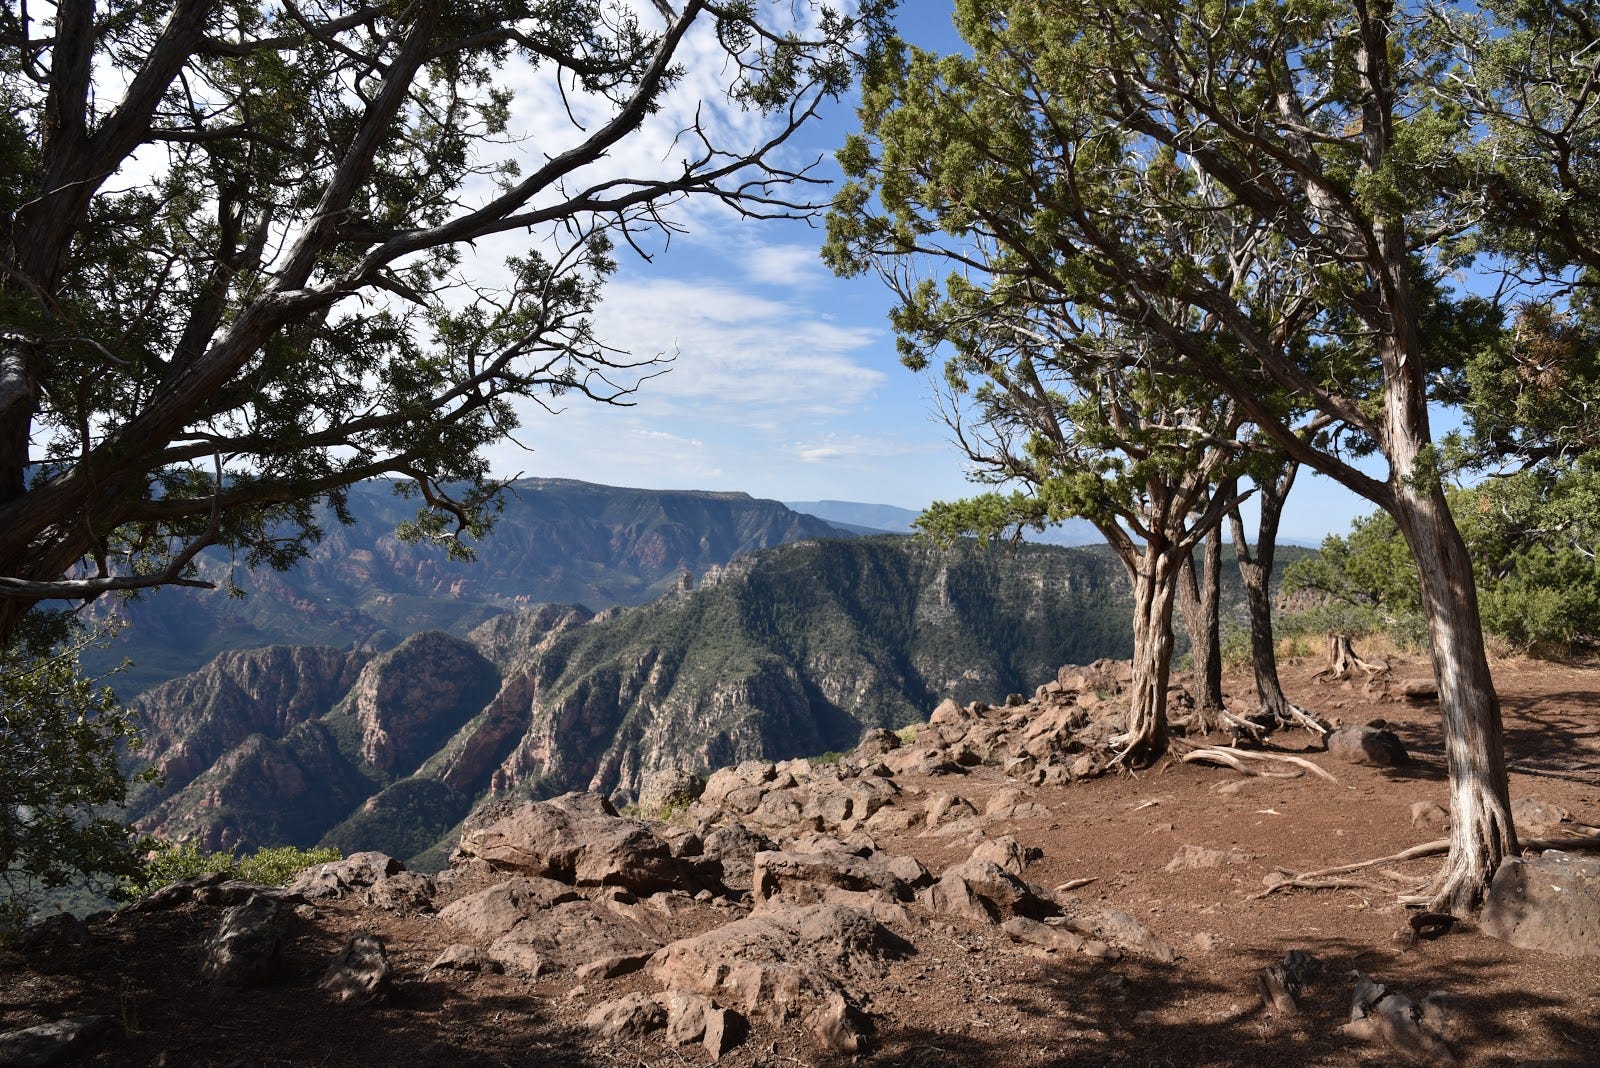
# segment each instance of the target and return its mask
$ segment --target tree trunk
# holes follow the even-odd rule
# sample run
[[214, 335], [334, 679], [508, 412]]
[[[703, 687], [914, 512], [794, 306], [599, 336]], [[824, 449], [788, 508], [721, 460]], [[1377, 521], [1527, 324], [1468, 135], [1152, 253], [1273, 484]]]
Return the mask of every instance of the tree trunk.
[[1134, 646], [1124, 760], [1131, 767], [1147, 767], [1165, 753], [1169, 744], [1166, 703], [1173, 643], [1172, 618], [1180, 560], [1170, 552], [1147, 547], [1134, 568]]
[[1440, 488], [1428, 493], [1403, 480], [1396, 495], [1395, 517], [1416, 559], [1438, 690], [1450, 787], [1451, 847], [1445, 866], [1431, 890], [1430, 910], [1466, 916], [1476, 913], [1500, 860], [1518, 851], [1511, 813], [1500, 709], [1486, 657], [1472, 564]]
[[1192, 557], [1185, 555], [1178, 584], [1178, 603], [1190, 641], [1195, 683], [1196, 709], [1202, 723], [1208, 724], [1223, 711], [1222, 670], [1220, 643], [1220, 596], [1221, 540], [1219, 527], [1213, 527], [1205, 538], [1202, 570], [1197, 574]]
[[1252, 664], [1261, 711], [1284, 721], [1290, 720], [1290, 705], [1283, 691], [1277, 669], [1270, 589], [1270, 580], [1275, 560], [1276, 541], [1284, 502], [1297, 474], [1298, 462], [1286, 459], [1282, 468], [1270, 477], [1257, 480], [1260, 508], [1256, 545], [1253, 553], [1246, 537], [1242, 517], [1236, 506], [1229, 514], [1233, 541], [1249, 614]]

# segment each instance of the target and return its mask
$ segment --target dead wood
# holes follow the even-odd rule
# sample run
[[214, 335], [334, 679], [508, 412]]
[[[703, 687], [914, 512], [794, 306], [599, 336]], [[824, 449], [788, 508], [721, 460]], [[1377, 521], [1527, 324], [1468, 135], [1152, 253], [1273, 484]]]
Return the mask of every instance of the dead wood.
[[[1297, 872], [1280, 867], [1268, 878], [1280, 877], [1261, 892], [1250, 896], [1246, 900], [1254, 900], [1284, 889], [1312, 889], [1357, 888], [1384, 891], [1373, 884], [1337, 878], [1347, 874], [1382, 865], [1448, 853], [1450, 839], [1439, 839], [1418, 845], [1389, 856], [1308, 872]], [[1521, 843], [1524, 850], [1560, 849], [1600, 850], [1600, 836], [1527, 839]], [[1403, 895], [1400, 900], [1403, 904], [1426, 903], [1428, 899], [1425, 895]], [[1392, 878], [1400, 877], [1398, 873], [1382, 872]]]
[[1290, 778], [1299, 777], [1300, 772], [1272, 772], [1249, 767], [1243, 761], [1261, 761], [1286, 763], [1310, 772], [1330, 782], [1338, 783], [1336, 778], [1311, 761], [1287, 754], [1207, 747], [1192, 750], [1182, 756], [1183, 762], [1202, 762], [1223, 764], [1248, 775]]
[[1377, 677], [1388, 672], [1391, 668], [1387, 661], [1379, 660], [1367, 661], [1358, 656], [1348, 635], [1328, 633], [1328, 666], [1314, 675], [1312, 679], [1336, 681], [1354, 677], [1355, 671], [1359, 670], [1365, 674], [1369, 685]]

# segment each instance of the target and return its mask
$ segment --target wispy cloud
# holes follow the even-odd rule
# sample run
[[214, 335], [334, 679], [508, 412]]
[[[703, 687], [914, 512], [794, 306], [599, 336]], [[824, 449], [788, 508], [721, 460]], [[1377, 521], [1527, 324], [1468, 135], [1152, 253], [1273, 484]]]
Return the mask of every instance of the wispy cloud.
[[925, 455], [940, 452], [937, 443], [910, 441], [899, 437], [850, 434], [828, 434], [815, 441], [793, 443], [789, 450], [794, 457], [806, 463], [819, 464], [831, 463], [842, 460], [858, 460], [873, 461], [913, 455]]
[[829, 277], [815, 247], [791, 244], [755, 245], [748, 248], [740, 255], [740, 261], [748, 279], [760, 284], [779, 287], [812, 287], [824, 282]]
[[691, 405], [699, 417], [752, 426], [772, 426], [799, 416], [828, 417], [856, 412], [886, 380], [886, 374], [861, 362], [857, 355], [882, 336], [881, 329], [828, 322], [803, 301], [772, 299], [722, 283], [656, 278], [615, 281], [607, 288], [596, 326], [606, 342], [640, 357], [658, 353], [677, 357], [670, 373], [649, 383], [651, 397]]

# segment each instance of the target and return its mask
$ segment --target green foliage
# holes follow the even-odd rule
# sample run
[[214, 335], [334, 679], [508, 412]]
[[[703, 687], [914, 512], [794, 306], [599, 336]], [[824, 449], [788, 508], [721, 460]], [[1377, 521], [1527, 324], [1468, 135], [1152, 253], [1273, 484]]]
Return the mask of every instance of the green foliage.
[[86, 632], [72, 616], [32, 613], [16, 639], [0, 648], [0, 889], [0, 933], [22, 921], [50, 891], [77, 882], [100, 884], [137, 872], [139, 842], [115, 815], [126, 800], [127, 784], [118, 766], [118, 747], [138, 745], [136, 725], [101, 680], [85, 677], [78, 668], [78, 654], [89, 641], [104, 640], [104, 633]]
[[[557, 411], [575, 399], [625, 404], [664, 360], [609, 349], [596, 335], [592, 314], [613, 272], [616, 235], [645, 252], [683, 224], [670, 211], [688, 197], [716, 200], [766, 216], [810, 217], [810, 166], [776, 161], [827, 99], [841, 95], [887, 31], [888, 0], [866, 0], [838, 8], [744, 3], [620, 6], [601, 0], [402, 5], [332, 1], [310, 7], [246, 2], [86, 5], [44, 16], [21, 8], [0, 18], [0, 492], [12, 523], [0, 538], [0, 575], [30, 583], [29, 597], [72, 597], [190, 580], [201, 546], [229, 546], [249, 565], [291, 566], [336, 522], [349, 521], [347, 487], [370, 476], [393, 475], [416, 509], [398, 532], [466, 557], [497, 509], [485, 449], [513, 434], [525, 412]], [[692, 125], [697, 149], [668, 158], [615, 151], [663, 109], [658, 123]], [[514, 128], [513, 85], [532, 91], [571, 122]], [[682, 58], [692, 40], [718, 53], [690, 80]], [[8, 634], [27, 601], [0, 601], [0, 637]], [[503, 237], [520, 252], [501, 258], [471, 252]], [[708, 117], [729, 107], [749, 114], [727, 124]], [[58, 585], [79, 561], [86, 575]]]
[[[1600, 640], [1600, 472], [1591, 459], [1569, 464], [1549, 464], [1448, 494], [1452, 508], [1473, 561], [1485, 629], [1524, 651], [1559, 654]], [[1356, 521], [1349, 536], [1327, 538], [1319, 555], [1298, 561], [1287, 571], [1285, 589], [1319, 592], [1327, 601], [1283, 621], [1284, 633], [1326, 631], [1358, 634], [1381, 630], [1407, 645], [1424, 641], [1418, 586], [1405, 543], [1393, 521], [1380, 513]]]
[[231, 852], [205, 852], [192, 842], [180, 844], [164, 843], [150, 852], [139, 871], [118, 887], [118, 895], [126, 900], [135, 900], [171, 883], [213, 872], [221, 872], [229, 877], [271, 886], [285, 886], [304, 868], [341, 860], [340, 850], [333, 848], [302, 849], [290, 846], [265, 848], [243, 857]]

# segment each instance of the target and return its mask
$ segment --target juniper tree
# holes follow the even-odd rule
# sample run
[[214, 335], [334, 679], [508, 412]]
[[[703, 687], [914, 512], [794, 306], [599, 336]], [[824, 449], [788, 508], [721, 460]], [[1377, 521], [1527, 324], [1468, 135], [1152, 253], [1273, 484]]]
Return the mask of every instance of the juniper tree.
[[[211, 543], [244, 549], [249, 563], [289, 564], [318, 536], [317, 501], [345, 520], [344, 487], [385, 475], [421, 499], [415, 534], [442, 538], [481, 531], [495, 487], [481, 449], [514, 433], [522, 410], [582, 400], [627, 404], [658, 356], [617, 354], [596, 335], [590, 318], [617, 246], [676, 228], [672, 207], [687, 198], [717, 200], [750, 217], [809, 215], [810, 166], [786, 146], [826, 100], [843, 92], [883, 31], [887, 0], [854, 4], [855, 16], [810, 3], [784, 8], [739, 0], [660, 0], [636, 7], [597, 0], [365, 3], [355, 0], [268, 4], [237, 0], [136, 0], [107, 7], [85, 0], [0, 9], [0, 592], [0, 645], [38, 601], [184, 582], [193, 555]], [[510, 84], [543, 85], [539, 132], [520, 128]], [[671, 148], [621, 157], [646, 130]], [[685, 102], [691, 56], [706, 97]]]
[[[1460, 147], [1472, 130], [1458, 101], [1440, 88], [1453, 62], [1431, 21], [1387, 2], [1186, 3], [1175, 0], [958, 0], [956, 22], [972, 52], [940, 57], [907, 50], [885, 65], [863, 95], [863, 131], [839, 157], [855, 181], [835, 199], [830, 238], [838, 265], [935, 252], [964, 263], [978, 284], [1011, 284], [969, 257], [975, 234], [1008, 250], [1007, 268], [1067, 302], [1090, 305], [1160, 339], [1173, 373], [1201, 374], [1291, 459], [1328, 476], [1395, 516], [1418, 572], [1438, 681], [1451, 789], [1452, 841], [1449, 858], [1427, 895], [1436, 910], [1475, 910], [1501, 857], [1515, 852], [1499, 708], [1488, 669], [1470, 559], [1448, 508], [1427, 406], [1456, 350], [1424, 344], [1423, 320], [1448, 303], [1439, 278], [1461, 264], [1456, 243], [1477, 221], [1460, 192]], [[1374, 452], [1388, 469], [1376, 477], [1351, 462], [1351, 450]]]

